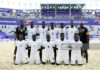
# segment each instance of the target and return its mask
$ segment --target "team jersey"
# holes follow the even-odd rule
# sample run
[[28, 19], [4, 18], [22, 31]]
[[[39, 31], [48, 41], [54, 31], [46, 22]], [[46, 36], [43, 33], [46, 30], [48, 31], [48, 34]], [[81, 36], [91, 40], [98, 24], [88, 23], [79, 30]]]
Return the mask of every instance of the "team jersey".
[[67, 39], [70, 40], [74, 40], [74, 34], [77, 33], [78, 33], [78, 29], [75, 27], [71, 28], [71, 27], [67, 29]]
[[50, 41], [50, 42], [45, 41], [44, 43], [43, 41], [42, 47], [44, 47], [44, 50], [48, 52], [53, 52], [53, 47], [55, 47], [55, 46], [54, 42]]
[[32, 39], [32, 35], [37, 33], [37, 29], [35, 28], [27, 28], [28, 38], [28, 39]]
[[55, 41], [57, 38], [57, 29], [55, 27], [54, 29], [50, 29], [49, 32], [51, 41]]
[[81, 51], [82, 43], [81, 41], [75, 42], [77, 41], [72, 41], [71, 43], [72, 51], [75, 52], [80, 52]]
[[58, 37], [60, 40], [60, 34], [63, 33], [64, 33], [65, 37], [66, 40], [66, 37], [67, 31], [65, 27], [63, 28], [58, 28]]
[[83, 28], [79, 27], [78, 29], [79, 31], [80, 41], [82, 41], [84, 43], [88, 43], [89, 41], [89, 34], [86, 33], [89, 33], [87, 28], [85, 27], [81, 27]]
[[56, 46], [57, 44], [58, 51], [63, 51], [61, 50], [65, 51], [63, 50], [69, 50], [70, 42], [68, 40], [64, 40], [64, 41], [59, 40], [57, 41], [56, 42]]
[[34, 54], [39, 51], [37, 50], [40, 49], [40, 42], [38, 41], [34, 41], [30, 40], [32, 41], [27, 41], [27, 45], [31, 47], [31, 54]]
[[39, 35], [40, 33], [39, 39], [44, 40], [46, 40], [47, 28], [43, 28], [41, 26], [38, 30]]
[[18, 40], [15, 42], [17, 47], [17, 52], [22, 52], [20, 51], [25, 52], [27, 45], [25, 40], [20, 41]]

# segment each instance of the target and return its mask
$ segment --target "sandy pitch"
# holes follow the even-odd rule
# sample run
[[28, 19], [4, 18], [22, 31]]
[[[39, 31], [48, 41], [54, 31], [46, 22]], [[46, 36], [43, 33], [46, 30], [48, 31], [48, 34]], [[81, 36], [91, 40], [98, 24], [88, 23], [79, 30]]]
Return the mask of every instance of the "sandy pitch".
[[62, 65], [58, 66], [49, 64], [44, 65], [40, 64], [42, 65], [36, 65], [32, 64], [34, 65], [30, 64], [24, 65], [19, 65], [17, 66], [13, 64], [13, 56], [14, 46], [14, 42], [9, 41], [7, 42], [0, 42], [0, 70], [87, 70], [85, 69], [90, 70], [100, 70], [100, 50], [89, 50], [89, 63], [87, 64], [85, 64], [81, 66], [76, 66], [78, 65], [74, 66], [68, 65], [66, 66]]

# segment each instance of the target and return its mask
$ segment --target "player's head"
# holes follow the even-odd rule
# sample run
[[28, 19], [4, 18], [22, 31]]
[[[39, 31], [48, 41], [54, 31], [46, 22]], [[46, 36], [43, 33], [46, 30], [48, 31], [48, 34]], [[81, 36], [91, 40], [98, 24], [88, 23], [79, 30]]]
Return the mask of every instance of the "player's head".
[[47, 41], [49, 42], [50, 40], [50, 35], [48, 33], [46, 36]]
[[34, 23], [32, 22], [30, 22], [30, 27], [33, 28], [34, 27]]
[[75, 27], [74, 26], [74, 24], [72, 20], [70, 24], [71, 28]]
[[20, 27], [23, 27], [24, 25], [24, 24], [23, 20], [20, 20]]
[[54, 23], [52, 22], [50, 23], [51, 29], [54, 29]]
[[19, 34], [19, 40], [23, 40], [23, 34]]
[[42, 28], [45, 28], [45, 22], [42, 22]]
[[84, 27], [84, 25], [81, 21], [80, 26], [80, 27]]
[[77, 33], [75, 33], [74, 36], [74, 40], [77, 41], [79, 40], [79, 37]]
[[64, 23], [61, 23], [60, 26], [60, 28], [64, 28]]
[[32, 40], [35, 41], [36, 41], [36, 34], [33, 34], [32, 36]]
[[63, 42], [64, 38], [64, 33], [61, 33], [60, 36], [60, 38]]

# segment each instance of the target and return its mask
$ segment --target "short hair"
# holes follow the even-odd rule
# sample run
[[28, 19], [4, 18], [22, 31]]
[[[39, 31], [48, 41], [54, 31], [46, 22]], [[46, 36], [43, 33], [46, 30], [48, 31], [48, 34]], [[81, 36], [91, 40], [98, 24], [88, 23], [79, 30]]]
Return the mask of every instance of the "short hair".
[[79, 40], [79, 36], [76, 32], [74, 35], [74, 39], [76, 36]]
[[22, 20], [20, 20], [20, 23], [24, 23], [24, 21]]
[[50, 25], [54, 25], [53, 21], [52, 23], [51, 21]]
[[63, 35], [64, 37], [64, 33], [60, 33], [60, 37], [61, 36]]
[[34, 34], [33, 33], [32, 38], [37, 36], [35, 35], [37, 34]]
[[32, 24], [35, 22], [30, 22]]
[[61, 24], [60, 22], [60, 25], [64, 25], [63, 21]]
[[46, 34], [46, 37], [50, 37], [50, 34]]

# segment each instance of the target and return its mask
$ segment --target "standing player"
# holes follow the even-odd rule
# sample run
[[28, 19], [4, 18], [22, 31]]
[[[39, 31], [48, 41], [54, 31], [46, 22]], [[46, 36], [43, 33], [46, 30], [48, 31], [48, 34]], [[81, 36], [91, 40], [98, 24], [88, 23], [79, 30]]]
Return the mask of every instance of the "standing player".
[[68, 40], [74, 40], [74, 34], [77, 33], [78, 33], [78, 29], [75, 27], [73, 22], [71, 21], [70, 27], [67, 29], [67, 36]]
[[49, 32], [51, 40], [51, 41], [55, 41], [57, 38], [57, 30], [54, 26], [54, 25], [53, 21], [51, 24], [50, 22], [50, 28]]
[[81, 53], [82, 42], [80, 41], [79, 40], [78, 34], [75, 34], [74, 37], [74, 41], [71, 42], [72, 51], [71, 54], [71, 62], [72, 66], [74, 63], [75, 65], [77, 61], [77, 64], [81, 64], [79, 65], [83, 64]]
[[48, 33], [46, 36], [46, 40], [47, 41], [43, 42], [42, 47], [43, 48], [42, 53], [42, 61], [44, 65], [46, 62], [49, 62], [53, 64], [55, 63], [54, 57], [54, 53], [53, 48], [55, 47], [54, 42], [53, 43], [50, 39], [50, 35]]
[[47, 27], [46, 29], [45, 22], [42, 22], [42, 28], [41, 26], [38, 30], [38, 32], [40, 35], [39, 39], [42, 41], [45, 41], [46, 39]]
[[84, 55], [85, 58], [86, 56], [86, 61], [88, 64], [88, 51], [87, 51], [89, 48], [89, 33], [87, 28], [85, 27], [84, 27], [83, 23], [81, 23], [79, 29], [78, 27], [79, 31], [80, 40], [83, 44], [82, 51], [82, 57]]
[[27, 63], [27, 57], [26, 50], [27, 46], [25, 40], [23, 40], [23, 35], [21, 34], [19, 34], [19, 40], [16, 40], [16, 44], [17, 50], [15, 56], [16, 56], [15, 61], [15, 65], [22, 63], [20, 62]]
[[32, 40], [32, 35], [37, 33], [37, 31], [35, 27], [34, 28], [34, 23], [32, 22], [30, 22], [30, 26], [31, 27], [27, 28], [28, 38], [30, 40]]
[[64, 33], [65, 39], [66, 39], [67, 30], [66, 29], [64, 26], [64, 23], [62, 23], [61, 22], [60, 27], [58, 30], [58, 37], [60, 40], [60, 34], [63, 33]]
[[65, 66], [67, 64], [69, 64], [69, 43], [65, 38], [65, 37], [64, 33], [61, 33], [60, 35], [60, 39], [57, 43], [56, 46], [57, 44], [57, 53], [56, 62], [58, 66], [61, 62], [64, 62]]
[[40, 44], [36, 39], [36, 34], [35, 34], [33, 35], [32, 36], [32, 41], [31, 39], [28, 43], [28, 47], [29, 45], [31, 47], [31, 51], [30, 56], [29, 63], [33, 63], [40, 64], [41, 63], [40, 60], [39, 53], [40, 47], [39, 43]]

